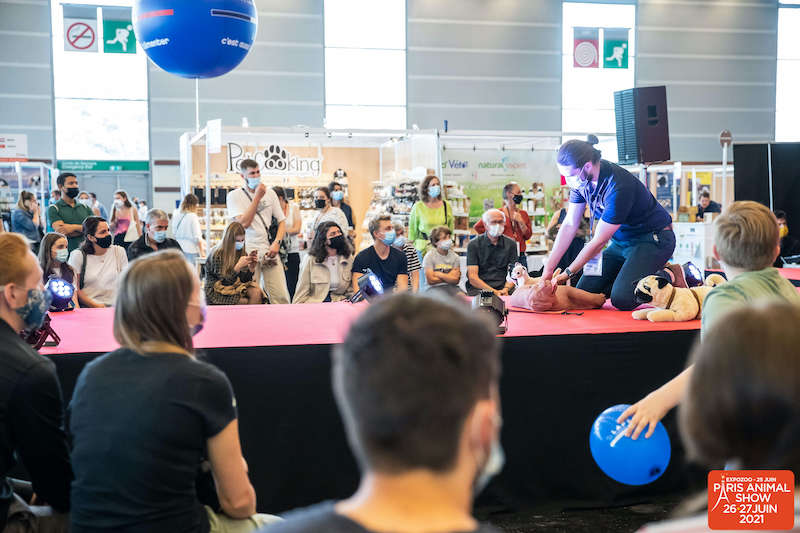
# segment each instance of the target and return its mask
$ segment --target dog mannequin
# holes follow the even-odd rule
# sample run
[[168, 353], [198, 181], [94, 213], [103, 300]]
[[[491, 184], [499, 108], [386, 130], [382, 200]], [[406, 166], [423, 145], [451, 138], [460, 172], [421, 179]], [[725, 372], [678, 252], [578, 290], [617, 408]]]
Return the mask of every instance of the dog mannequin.
[[725, 282], [724, 278], [718, 274], [712, 274], [707, 277], [703, 286], [688, 288], [677, 288], [673, 286], [668, 278], [663, 275], [658, 274], [645, 277], [638, 282], [635, 291], [637, 301], [652, 304], [655, 308], [636, 310], [632, 312], [632, 317], [637, 320], [648, 320], [652, 322], [673, 321], [687, 321], [699, 318], [701, 314], [703, 302], [706, 296], [715, 286]]
[[[553, 285], [551, 280], [543, 280], [539, 278], [531, 278], [526, 269], [518, 263], [513, 267], [509, 276], [517, 286], [509, 301], [512, 306], [530, 309], [539, 312], [576, 310], [601, 308], [606, 299], [605, 294], [594, 294], [574, 287]], [[561, 270], [557, 270], [554, 274], [555, 278]]]

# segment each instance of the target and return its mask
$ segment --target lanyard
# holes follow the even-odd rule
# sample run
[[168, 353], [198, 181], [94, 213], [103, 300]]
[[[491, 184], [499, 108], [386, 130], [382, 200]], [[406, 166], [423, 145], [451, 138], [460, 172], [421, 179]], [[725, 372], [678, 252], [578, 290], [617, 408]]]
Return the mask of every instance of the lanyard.
[[[597, 186], [594, 192], [595, 192], [593, 199], [590, 191], [589, 196], [590, 202], [589, 200], [591, 214], [590, 215], [590, 231], [589, 236], [585, 242], [589, 242], [593, 237], [594, 226], [595, 218], [595, 211], [600, 195], [600, 184], [599, 179]], [[592, 187], [590, 183], [587, 187], [587, 190]]]

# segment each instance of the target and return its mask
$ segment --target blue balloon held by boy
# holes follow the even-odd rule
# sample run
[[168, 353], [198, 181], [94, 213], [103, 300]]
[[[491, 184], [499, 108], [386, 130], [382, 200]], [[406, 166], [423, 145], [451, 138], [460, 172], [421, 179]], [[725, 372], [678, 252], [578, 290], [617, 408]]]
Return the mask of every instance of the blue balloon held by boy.
[[623, 435], [631, 419], [622, 424], [617, 424], [616, 420], [630, 405], [620, 404], [608, 408], [599, 415], [592, 425], [590, 433], [590, 449], [595, 462], [606, 475], [621, 483], [629, 485], [643, 485], [653, 482], [661, 476], [668, 466], [671, 454], [671, 446], [668, 434], [662, 423], [658, 423], [653, 435], [649, 438], [641, 437], [635, 440]]

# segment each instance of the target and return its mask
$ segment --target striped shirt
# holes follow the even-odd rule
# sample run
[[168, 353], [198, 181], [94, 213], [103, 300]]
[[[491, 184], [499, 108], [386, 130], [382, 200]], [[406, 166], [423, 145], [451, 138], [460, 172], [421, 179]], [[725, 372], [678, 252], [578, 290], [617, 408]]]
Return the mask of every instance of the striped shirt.
[[794, 304], [800, 306], [800, 292], [790, 281], [780, 275], [776, 268], [770, 267], [759, 271], [745, 272], [718, 286], [708, 293], [703, 303], [701, 319], [701, 334], [705, 334], [712, 325], [724, 314], [739, 307], [759, 300], [770, 299]]
[[410, 242], [406, 242], [403, 247], [407, 260], [407, 264], [408, 266], [407, 270], [409, 275], [413, 272], [417, 271], [421, 269], [421, 265], [417, 251], [414, 245]]

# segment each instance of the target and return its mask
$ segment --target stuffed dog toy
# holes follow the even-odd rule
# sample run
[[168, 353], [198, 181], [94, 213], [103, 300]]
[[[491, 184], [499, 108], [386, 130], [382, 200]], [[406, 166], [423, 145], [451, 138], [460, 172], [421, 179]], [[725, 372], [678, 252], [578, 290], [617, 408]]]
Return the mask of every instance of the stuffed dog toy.
[[636, 286], [635, 293], [636, 300], [641, 303], [648, 303], [656, 307], [632, 311], [632, 317], [637, 320], [642, 320], [646, 319], [652, 322], [673, 321], [688, 321], [700, 318], [703, 302], [707, 294], [717, 285], [724, 283], [725, 279], [718, 274], [712, 274], [707, 277], [704, 285], [690, 288], [677, 288], [672, 285], [669, 277], [664, 272], [642, 278]]
[[[525, 268], [517, 262], [509, 275], [517, 286], [510, 300], [512, 306], [530, 309], [539, 312], [549, 312], [600, 308], [605, 302], [606, 298], [604, 294], [594, 294], [574, 287], [563, 285], [553, 285], [551, 279], [544, 280], [540, 278], [530, 278]], [[561, 270], [556, 270], [554, 277], [558, 276]]]

